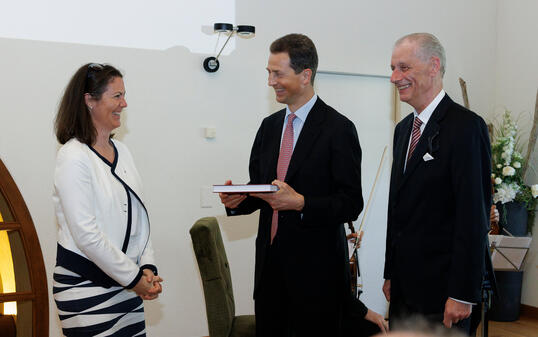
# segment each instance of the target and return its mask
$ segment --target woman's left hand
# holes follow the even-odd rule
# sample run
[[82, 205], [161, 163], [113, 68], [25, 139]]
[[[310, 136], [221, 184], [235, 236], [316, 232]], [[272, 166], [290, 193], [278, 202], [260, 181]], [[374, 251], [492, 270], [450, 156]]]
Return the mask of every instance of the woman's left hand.
[[359, 232], [361, 233], [351, 233], [346, 236], [348, 241], [352, 243], [357, 245], [357, 248], [360, 248], [361, 243], [364, 232], [362, 231]]
[[493, 205], [491, 206], [490, 215], [490, 222], [496, 224], [499, 222], [499, 212], [496, 207], [497, 206]]

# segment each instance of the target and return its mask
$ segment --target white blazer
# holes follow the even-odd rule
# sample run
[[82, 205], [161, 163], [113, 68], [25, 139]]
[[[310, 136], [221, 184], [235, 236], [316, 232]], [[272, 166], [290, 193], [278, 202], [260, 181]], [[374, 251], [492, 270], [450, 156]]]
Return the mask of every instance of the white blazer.
[[[116, 154], [114, 163], [110, 163], [91, 148], [75, 139], [71, 139], [60, 148], [57, 155], [54, 183], [53, 200], [59, 226], [58, 234], [59, 254], [62, 247], [71, 252], [69, 256], [82, 259], [80, 264], [86, 259], [91, 261], [103, 272], [120, 285], [129, 288], [133, 287], [141, 277], [143, 268], [151, 269], [156, 273], [150, 235], [149, 219], [143, 201], [141, 181], [130, 152], [125, 145], [116, 140], [112, 140]], [[58, 256], [57, 261], [62, 258]]]

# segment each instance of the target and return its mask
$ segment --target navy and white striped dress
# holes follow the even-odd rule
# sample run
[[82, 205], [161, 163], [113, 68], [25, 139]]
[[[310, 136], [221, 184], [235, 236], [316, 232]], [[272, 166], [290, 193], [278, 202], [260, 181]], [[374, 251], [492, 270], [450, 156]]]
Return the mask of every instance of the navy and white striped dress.
[[115, 159], [112, 164], [88, 146], [72, 139], [60, 148], [57, 158], [53, 199], [59, 226], [57, 259], [53, 278], [53, 292], [64, 336], [146, 336], [143, 300], [131, 290], [141, 278], [144, 268], [157, 272], [153, 259], [153, 251], [149, 237], [149, 222], [147, 212], [142, 201], [142, 187], [138, 173], [128, 149], [120, 142], [114, 140]]

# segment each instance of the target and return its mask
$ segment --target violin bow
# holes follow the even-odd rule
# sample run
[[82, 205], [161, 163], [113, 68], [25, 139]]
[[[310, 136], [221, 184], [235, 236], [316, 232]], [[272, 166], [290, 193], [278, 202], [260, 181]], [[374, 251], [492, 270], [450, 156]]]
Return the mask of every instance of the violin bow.
[[[386, 145], [383, 152], [378, 168], [376, 175], [376, 177], [372, 186], [370, 194], [367, 203], [366, 207], [363, 214], [359, 228], [357, 232], [359, 236], [362, 231], [367, 215], [368, 210], [374, 195], [376, 185], [379, 178], [388, 146]], [[353, 248], [353, 254], [355, 253], [358, 247], [358, 242], [356, 241]]]

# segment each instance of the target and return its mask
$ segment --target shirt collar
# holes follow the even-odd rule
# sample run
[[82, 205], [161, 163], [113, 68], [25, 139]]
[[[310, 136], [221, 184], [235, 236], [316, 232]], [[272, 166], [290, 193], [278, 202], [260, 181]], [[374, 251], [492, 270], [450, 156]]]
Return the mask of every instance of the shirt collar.
[[415, 118], [419, 118], [422, 121], [423, 125], [426, 125], [431, 116], [438, 105], [445, 95], [446, 94], [443, 88], [439, 93], [425, 109], [419, 114], [418, 114], [415, 109], [413, 113]]
[[[305, 121], [310, 111], [315, 103], [317, 99], [317, 94], [314, 94], [312, 98], [306, 103], [298, 109], [295, 111], [295, 115], [303, 122]], [[287, 105], [286, 108], [286, 114], [285, 118], [287, 118], [291, 113], [291, 111]]]

